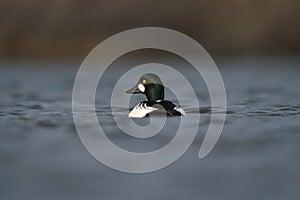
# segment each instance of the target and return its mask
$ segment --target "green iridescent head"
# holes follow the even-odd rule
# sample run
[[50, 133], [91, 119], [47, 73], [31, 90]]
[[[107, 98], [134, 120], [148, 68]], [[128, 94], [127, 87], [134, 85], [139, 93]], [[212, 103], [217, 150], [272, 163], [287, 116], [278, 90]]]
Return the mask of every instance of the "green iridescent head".
[[145, 95], [147, 97], [148, 101], [155, 102], [159, 100], [164, 100], [164, 87], [162, 82], [158, 76], [156, 74], [152, 73], [148, 73], [143, 75], [142, 75], [137, 84], [132, 88], [127, 91], [128, 94], [134, 94], [141, 93]]

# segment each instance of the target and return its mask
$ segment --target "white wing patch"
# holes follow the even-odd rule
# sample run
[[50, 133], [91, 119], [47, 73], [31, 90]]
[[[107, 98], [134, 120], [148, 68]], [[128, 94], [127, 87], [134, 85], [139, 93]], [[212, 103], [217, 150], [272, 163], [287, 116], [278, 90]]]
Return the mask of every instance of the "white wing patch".
[[179, 112], [180, 112], [182, 116], [186, 116], [186, 112], [181, 108], [179, 108], [175, 107], [174, 109]]
[[143, 103], [140, 103], [134, 107], [132, 111], [129, 113], [128, 117], [133, 118], [142, 118], [146, 116], [147, 114], [153, 111], [158, 110], [157, 108], [149, 107], [145, 104], [147, 103], [141, 102]]

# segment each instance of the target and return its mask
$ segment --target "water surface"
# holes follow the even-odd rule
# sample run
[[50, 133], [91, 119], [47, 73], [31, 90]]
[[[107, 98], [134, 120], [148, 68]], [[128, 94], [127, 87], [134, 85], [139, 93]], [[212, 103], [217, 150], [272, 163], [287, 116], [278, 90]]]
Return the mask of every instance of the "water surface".
[[[8, 199], [163, 199], [299, 199], [300, 170], [300, 128], [299, 124], [300, 114], [300, 94], [299, 89], [300, 59], [274, 59], [251, 58], [247, 59], [218, 59], [217, 63], [224, 79], [228, 100], [227, 117], [224, 129], [219, 141], [209, 156], [202, 160], [197, 157], [211, 114], [225, 111], [221, 108], [211, 108], [204, 86], [199, 85], [198, 95], [201, 101], [201, 108], [186, 103], [185, 111], [191, 116], [201, 112], [201, 126], [193, 144], [181, 158], [170, 166], [157, 172], [140, 175], [135, 175], [118, 172], [103, 165], [93, 158], [82, 145], [76, 132], [72, 117], [71, 104], [72, 89], [78, 65], [63, 63], [1, 62], [0, 74], [0, 199]], [[147, 151], [163, 146], [173, 137], [172, 124], [175, 119], [169, 119], [170, 123], [165, 132], [150, 140], [142, 141], [119, 134], [113, 123], [109, 105], [103, 104], [101, 94], [98, 94], [96, 109], [98, 118], [106, 129], [110, 131], [110, 139], [123, 148], [136, 151]], [[128, 109], [122, 107], [118, 109], [118, 117], [127, 117]]]

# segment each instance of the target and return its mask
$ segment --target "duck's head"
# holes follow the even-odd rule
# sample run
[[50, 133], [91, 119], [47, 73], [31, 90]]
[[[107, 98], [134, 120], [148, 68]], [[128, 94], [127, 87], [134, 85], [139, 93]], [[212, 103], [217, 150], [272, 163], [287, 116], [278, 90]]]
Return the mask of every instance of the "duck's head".
[[127, 91], [128, 94], [134, 94], [141, 93], [147, 96], [148, 101], [155, 102], [160, 100], [164, 100], [164, 87], [162, 82], [159, 77], [155, 74], [151, 73], [147, 73], [147, 74], [142, 75], [137, 84], [132, 88]]

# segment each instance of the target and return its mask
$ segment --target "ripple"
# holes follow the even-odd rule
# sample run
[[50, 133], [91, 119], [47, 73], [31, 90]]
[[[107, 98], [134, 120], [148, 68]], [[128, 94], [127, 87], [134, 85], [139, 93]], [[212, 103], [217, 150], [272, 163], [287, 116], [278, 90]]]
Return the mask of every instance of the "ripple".
[[251, 117], [256, 116], [283, 117], [294, 117], [300, 115], [300, 106], [298, 105], [284, 105], [266, 106], [262, 106], [240, 105], [231, 105], [226, 108], [222, 108], [205, 107], [201, 108], [191, 108], [185, 109], [187, 114], [194, 114], [198, 113], [205, 114], [215, 114], [226, 113], [226, 115], [237, 115]]
[[57, 124], [55, 121], [47, 119], [43, 120], [39, 120], [37, 121], [37, 125], [41, 127], [53, 128], [58, 126], [58, 122]]
[[[237, 104], [235, 105], [230, 105], [226, 108], [214, 107], [199, 107], [201, 108], [193, 107], [183, 107], [187, 114], [193, 115], [194, 114], [201, 114], [205, 115], [222, 114], [237, 116], [254, 117], [258, 116], [271, 117], [292, 117], [294, 118], [300, 116], [300, 105], [262, 105], [258, 106], [254, 105], [245, 105]], [[10, 106], [0, 106], [0, 116], [3, 118], [21, 118], [24, 116], [29, 116], [31, 119], [38, 118], [38, 116], [43, 116], [43, 118], [46, 118], [46, 121], [39, 121], [38, 124], [40, 126], [53, 127], [58, 125], [59, 123], [52, 120], [52, 118], [56, 119], [58, 117], [68, 117], [72, 118], [73, 115], [79, 115], [84, 116], [92, 114], [94, 112], [91, 110], [82, 110], [74, 112], [65, 104], [64, 107], [51, 105], [46, 107], [41, 104], [17, 104]], [[129, 107], [116, 107], [112, 108], [107, 106], [103, 107], [97, 106], [95, 111], [97, 116], [110, 116], [114, 115], [119, 116], [127, 116], [129, 111]], [[114, 110], [114, 113], [111, 111]]]
[[25, 104], [17, 104], [14, 106], [18, 107], [22, 107], [26, 109], [39, 110], [45, 109], [43, 108], [45, 107], [39, 104], [27, 104], [29, 105]]
[[37, 110], [41, 110], [45, 108], [41, 105], [29, 105], [27, 106], [23, 106], [29, 109]]

